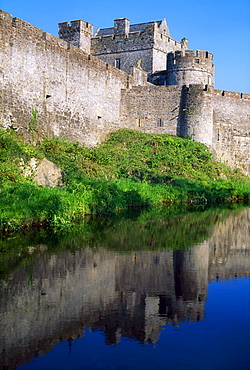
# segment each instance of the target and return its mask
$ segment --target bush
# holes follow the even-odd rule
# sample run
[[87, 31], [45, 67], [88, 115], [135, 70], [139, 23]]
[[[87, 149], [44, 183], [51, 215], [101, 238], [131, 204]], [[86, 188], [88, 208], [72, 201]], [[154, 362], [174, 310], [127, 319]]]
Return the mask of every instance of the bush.
[[[224, 165], [213, 161], [212, 156], [207, 147], [200, 143], [168, 135], [159, 135], [147, 134], [131, 130], [120, 130], [110, 134], [108, 139], [98, 147], [88, 148], [56, 138], [52, 139], [45, 139], [35, 147], [20, 141], [12, 134], [0, 129], [0, 154], [2, 160], [0, 164], [0, 217], [1, 229], [6, 231], [36, 224], [48, 225], [52, 227], [69, 227], [72, 221], [79, 220], [87, 214], [109, 214], [134, 207], [150, 207], [161, 204], [205, 204], [214, 202], [237, 201], [249, 201], [250, 195], [250, 179], [237, 171], [232, 171]], [[33, 156], [41, 158], [45, 157], [61, 167], [65, 174], [64, 187], [50, 189], [38, 186], [24, 178], [20, 163], [27, 163]], [[226, 176], [227, 180], [221, 178], [222, 173]]]

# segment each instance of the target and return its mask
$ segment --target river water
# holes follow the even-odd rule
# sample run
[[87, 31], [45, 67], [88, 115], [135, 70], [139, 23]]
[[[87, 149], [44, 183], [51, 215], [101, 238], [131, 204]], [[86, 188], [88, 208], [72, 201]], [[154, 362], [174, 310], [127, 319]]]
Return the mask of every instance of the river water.
[[151, 215], [145, 212], [113, 219], [86, 220], [84, 224], [67, 233], [53, 234], [43, 230], [21, 235], [1, 242], [1, 248], [8, 251], [1, 254], [0, 306], [0, 369], [158, 369], [173, 369], [212, 370], [249, 369], [250, 356], [250, 208], [242, 207], [234, 209], [215, 209], [186, 212], [159, 211]]

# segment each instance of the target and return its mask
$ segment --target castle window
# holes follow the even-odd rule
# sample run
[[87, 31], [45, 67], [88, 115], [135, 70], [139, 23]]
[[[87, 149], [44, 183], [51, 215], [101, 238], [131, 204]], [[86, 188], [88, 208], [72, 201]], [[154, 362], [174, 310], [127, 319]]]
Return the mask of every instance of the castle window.
[[120, 69], [120, 59], [115, 59], [115, 67], [119, 69]]
[[157, 127], [163, 127], [164, 126], [164, 122], [162, 118], [158, 118], [157, 121]]
[[195, 59], [195, 63], [199, 63], [199, 59]]

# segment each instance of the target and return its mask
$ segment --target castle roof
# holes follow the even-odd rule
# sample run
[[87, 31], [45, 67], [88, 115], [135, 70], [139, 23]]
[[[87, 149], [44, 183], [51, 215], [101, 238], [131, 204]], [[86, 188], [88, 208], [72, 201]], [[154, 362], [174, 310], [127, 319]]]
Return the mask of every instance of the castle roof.
[[[141, 32], [145, 31], [146, 27], [150, 24], [155, 23], [157, 23], [158, 27], [166, 31], [164, 33], [168, 36], [170, 36], [170, 32], [165, 18], [163, 20], [147, 22], [146, 23], [142, 23], [131, 25], [130, 26], [130, 32]], [[114, 27], [110, 28], [98, 29], [95, 35], [96, 36], [104, 36], [113, 35], [114, 33]]]

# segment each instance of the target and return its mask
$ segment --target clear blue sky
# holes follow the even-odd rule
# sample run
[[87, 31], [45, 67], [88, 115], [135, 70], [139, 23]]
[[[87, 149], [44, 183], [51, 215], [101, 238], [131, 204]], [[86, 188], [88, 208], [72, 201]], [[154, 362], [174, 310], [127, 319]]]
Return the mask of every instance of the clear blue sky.
[[83, 19], [93, 24], [97, 28], [112, 27], [114, 18], [127, 17], [133, 24], [166, 18], [173, 38], [179, 41], [184, 37], [189, 38], [189, 48], [209, 51], [213, 53], [216, 70], [215, 87], [219, 89], [250, 93], [250, 0], [160, 0], [128, 0], [124, 1], [116, 0], [43, 0], [0, 0], [0, 9], [1, 9], [38, 27], [45, 31], [57, 36], [57, 26], [59, 22]]

